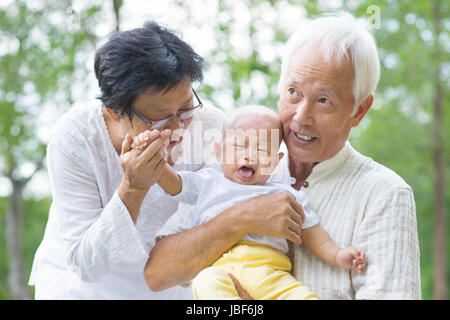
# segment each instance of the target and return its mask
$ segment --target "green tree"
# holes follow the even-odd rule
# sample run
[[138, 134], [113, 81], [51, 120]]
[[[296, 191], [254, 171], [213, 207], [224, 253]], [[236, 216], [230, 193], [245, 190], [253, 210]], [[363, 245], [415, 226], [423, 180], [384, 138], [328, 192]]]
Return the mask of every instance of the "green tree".
[[[433, 0], [422, 1], [360, 0], [325, 1], [319, 0], [217, 0], [216, 12], [210, 17], [196, 7], [198, 1], [178, 1], [174, 1], [186, 14], [186, 19], [173, 29], [183, 31], [185, 27], [208, 30], [214, 35], [210, 51], [204, 55], [207, 63], [205, 81], [199, 91], [212, 103], [221, 108], [253, 103], [264, 104], [275, 109], [279, 98], [276, 91], [281, 61], [281, 48], [293, 31], [297, 18], [305, 14], [309, 17], [336, 10], [345, 10], [374, 24], [374, 8], [379, 10], [380, 26], [373, 30], [378, 44], [382, 69], [374, 104], [361, 125], [353, 131], [350, 140], [358, 150], [397, 172], [413, 188], [416, 202], [421, 256], [422, 295], [424, 299], [445, 298], [448, 289], [449, 257], [446, 253], [450, 239], [446, 232], [448, 209], [450, 205], [450, 188], [445, 188], [448, 183], [450, 136], [450, 125], [448, 79], [450, 65], [447, 58], [450, 50], [448, 2]], [[122, 0], [92, 1], [81, 9], [67, 0], [34, 2], [22, 0], [12, 2], [6, 7], [0, 7], [0, 120], [0, 174], [11, 182], [10, 197], [0, 199], [0, 225], [7, 220], [8, 238], [0, 237], [0, 295], [15, 298], [28, 297], [23, 280], [23, 265], [30, 270], [37, 242], [42, 240], [50, 199], [23, 201], [22, 190], [35, 171], [45, 167], [42, 163], [46, 142], [39, 133], [37, 120], [42, 112], [56, 104], [64, 109], [71, 105], [75, 99], [72, 94], [74, 75], [78, 71], [92, 73], [92, 68], [76, 61], [77, 53], [85, 51], [90, 58], [95, 53], [91, 45], [98, 41], [94, 28], [108, 16], [104, 11], [105, 3], [116, 19], [110, 29], [118, 30], [127, 17], [119, 14], [120, 8], [130, 3]], [[7, 256], [10, 261], [9, 289], [3, 284], [2, 271], [7, 269]], [[25, 220], [25, 241], [22, 249], [20, 233], [22, 216]], [[220, 77], [208, 77], [213, 68], [220, 69]], [[21, 181], [22, 186], [18, 187], [14, 180]], [[9, 251], [1, 250], [8, 244]], [[26, 261], [21, 261], [20, 250]]]
[[85, 70], [84, 66], [76, 64], [75, 58], [78, 51], [83, 49], [94, 37], [87, 22], [99, 11], [99, 6], [91, 6], [79, 13], [73, 9], [71, 1], [48, 1], [42, 2], [14, 1], [0, 9], [0, 37], [2, 45], [0, 51], [0, 69], [2, 73], [0, 80], [0, 132], [2, 138], [0, 144], [0, 175], [10, 181], [11, 190], [6, 211], [6, 241], [9, 263], [8, 284], [12, 299], [29, 299], [29, 293], [24, 277], [24, 266], [22, 250], [22, 224], [24, 207], [23, 196], [24, 189], [36, 172], [43, 169], [46, 145], [38, 131], [38, 118], [49, 102], [66, 101], [61, 105], [65, 107], [72, 102], [72, 89], [74, 70]]

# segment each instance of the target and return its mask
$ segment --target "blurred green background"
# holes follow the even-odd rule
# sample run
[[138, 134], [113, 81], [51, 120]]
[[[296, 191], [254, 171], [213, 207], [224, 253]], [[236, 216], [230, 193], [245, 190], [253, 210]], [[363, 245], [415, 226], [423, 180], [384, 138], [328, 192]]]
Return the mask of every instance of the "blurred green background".
[[304, 17], [314, 17], [322, 13], [344, 10], [369, 23], [377, 41], [381, 62], [381, 77], [373, 106], [359, 127], [353, 130], [350, 139], [356, 149], [397, 172], [414, 190], [416, 205], [421, 257], [422, 299], [447, 299], [450, 274], [448, 220], [450, 205], [449, 170], [450, 164], [449, 59], [450, 45], [449, 32], [450, 28], [449, 1], [428, 0], [416, 1], [399, 0], [369, 1], [352, 0], [304, 1], [215, 0], [167, 1], [109, 0], [102, 1], [0, 0], [0, 299], [26, 299], [34, 296], [33, 288], [26, 286], [35, 252], [44, 234], [51, 197], [45, 162], [45, 150], [52, 125], [72, 105], [94, 99], [99, 94], [93, 71], [94, 52], [113, 32], [141, 26], [146, 19], [153, 19], [175, 31], [206, 59], [205, 80], [196, 86], [203, 99], [226, 111], [243, 104], [257, 103], [276, 108], [278, 96], [276, 91], [283, 45]]

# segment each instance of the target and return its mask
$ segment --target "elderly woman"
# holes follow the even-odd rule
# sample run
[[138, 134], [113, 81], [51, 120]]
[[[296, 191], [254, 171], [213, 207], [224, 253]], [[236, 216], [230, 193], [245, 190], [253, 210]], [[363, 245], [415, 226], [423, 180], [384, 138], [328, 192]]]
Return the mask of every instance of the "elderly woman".
[[[57, 123], [47, 150], [48, 169], [53, 199], [44, 238], [36, 253], [30, 281], [35, 286], [36, 299], [180, 299], [186, 297], [184, 290], [172, 289], [159, 293], [154, 293], [148, 289], [142, 272], [153, 244], [154, 234], [177, 209], [177, 202], [167, 197], [155, 183], [159, 178], [148, 174], [150, 167], [163, 167], [167, 161], [178, 170], [197, 170], [203, 166], [204, 162], [186, 164], [176, 160], [176, 152], [180, 151], [178, 160], [182, 160], [184, 148], [192, 156], [194, 144], [207, 145], [200, 131], [194, 132], [189, 125], [194, 121], [201, 122], [203, 130], [221, 127], [223, 113], [216, 108], [204, 107], [190, 84], [202, 78], [202, 58], [195, 53], [192, 48], [172, 33], [150, 21], [144, 27], [115, 34], [97, 53], [95, 59], [95, 71], [101, 91], [100, 102], [70, 109]], [[145, 151], [131, 149], [132, 137], [149, 128], [158, 129], [160, 133], [149, 138], [150, 145]], [[181, 128], [186, 128], [191, 138], [184, 141], [179, 133]], [[170, 137], [164, 129], [170, 129], [173, 133]], [[162, 145], [168, 157], [159, 151]]]
[[[413, 191], [396, 173], [356, 151], [347, 140], [351, 130], [359, 124], [372, 105], [374, 92], [379, 78], [379, 59], [373, 36], [348, 13], [338, 16], [321, 17], [304, 25], [289, 40], [279, 82], [280, 98], [278, 107], [284, 130], [283, 134], [288, 152], [284, 166], [296, 180], [294, 187], [298, 190], [303, 187], [308, 198], [309, 206], [317, 213], [321, 225], [340, 246], [354, 245], [367, 251], [367, 271], [361, 274], [328, 265], [317, 258], [303, 246], [294, 246], [295, 276], [323, 299], [420, 299], [419, 251]], [[286, 207], [273, 206], [278, 195], [264, 195], [249, 201], [246, 205], [232, 207], [204, 225], [187, 230], [188, 215], [195, 216], [195, 212], [177, 212], [157, 234], [159, 240], [153, 248], [145, 271], [147, 283], [153, 290], [160, 290], [189, 280], [237, 242], [244, 234], [251, 233], [279, 237], [284, 232], [278, 221], [284, 221], [281, 226], [289, 225], [290, 215]], [[256, 223], [252, 217], [256, 208], [261, 222]], [[239, 290], [245, 289], [245, 283], [237, 284]], [[301, 241], [290, 238], [296, 245]]]

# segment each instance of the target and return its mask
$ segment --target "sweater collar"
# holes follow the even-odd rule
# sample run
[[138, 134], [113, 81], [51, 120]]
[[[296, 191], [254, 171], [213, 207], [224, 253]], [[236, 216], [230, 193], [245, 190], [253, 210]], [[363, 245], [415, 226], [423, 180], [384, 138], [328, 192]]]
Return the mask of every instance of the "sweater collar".
[[[335, 155], [331, 158], [321, 162], [314, 166], [311, 173], [306, 180], [310, 183], [314, 183], [320, 179], [335, 172], [340, 168], [342, 168], [349, 158], [356, 152], [351, 145], [349, 141], [346, 141], [342, 149]], [[281, 161], [285, 160], [283, 164], [285, 175], [290, 176], [289, 167], [288, 157], [284, 157]], [[295, 177], [290, 177], [291, 180], [290, 183], [291, 184], [295, 183]], [[286, 146], [284, 150], [287, 150]]]
[[313, 168], [311, 173], [307, 180], [311, 182], [316, 181], [321, 178], [334, 172], [343, 167], [346, 162], [355, 151], [351, 145], [349, 141], [346, 141], [342, 149], [335, 155], [331, 158], [326, 160], [319, 163]]

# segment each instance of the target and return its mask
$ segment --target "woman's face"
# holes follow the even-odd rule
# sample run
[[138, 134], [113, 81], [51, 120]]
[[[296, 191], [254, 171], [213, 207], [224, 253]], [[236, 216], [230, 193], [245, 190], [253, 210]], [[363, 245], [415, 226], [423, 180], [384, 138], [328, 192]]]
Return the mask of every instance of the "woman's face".
[[[162, 90], [158, 92], [146, 91], [137, 97], [131, 109], [143, 118], [150, 123], [176, 115], [176, 114], [193, 108], [195, 103], [190, 79], [187, 78], [168, 91]], [[182, 120], [175, 117], [161, 127], [157, 130], [171, 129], [172, 134], [167, 151], [170, 157], [172, 151], [182, 140], [182, 130], [188, 127], [192, 121], [192, 117]], [[133, 137], [150, 128], [137, 116], [133, 114], [132, 124], [127, 116], [121, 119], [121, 125], [125, 132], [131, 133]]]

